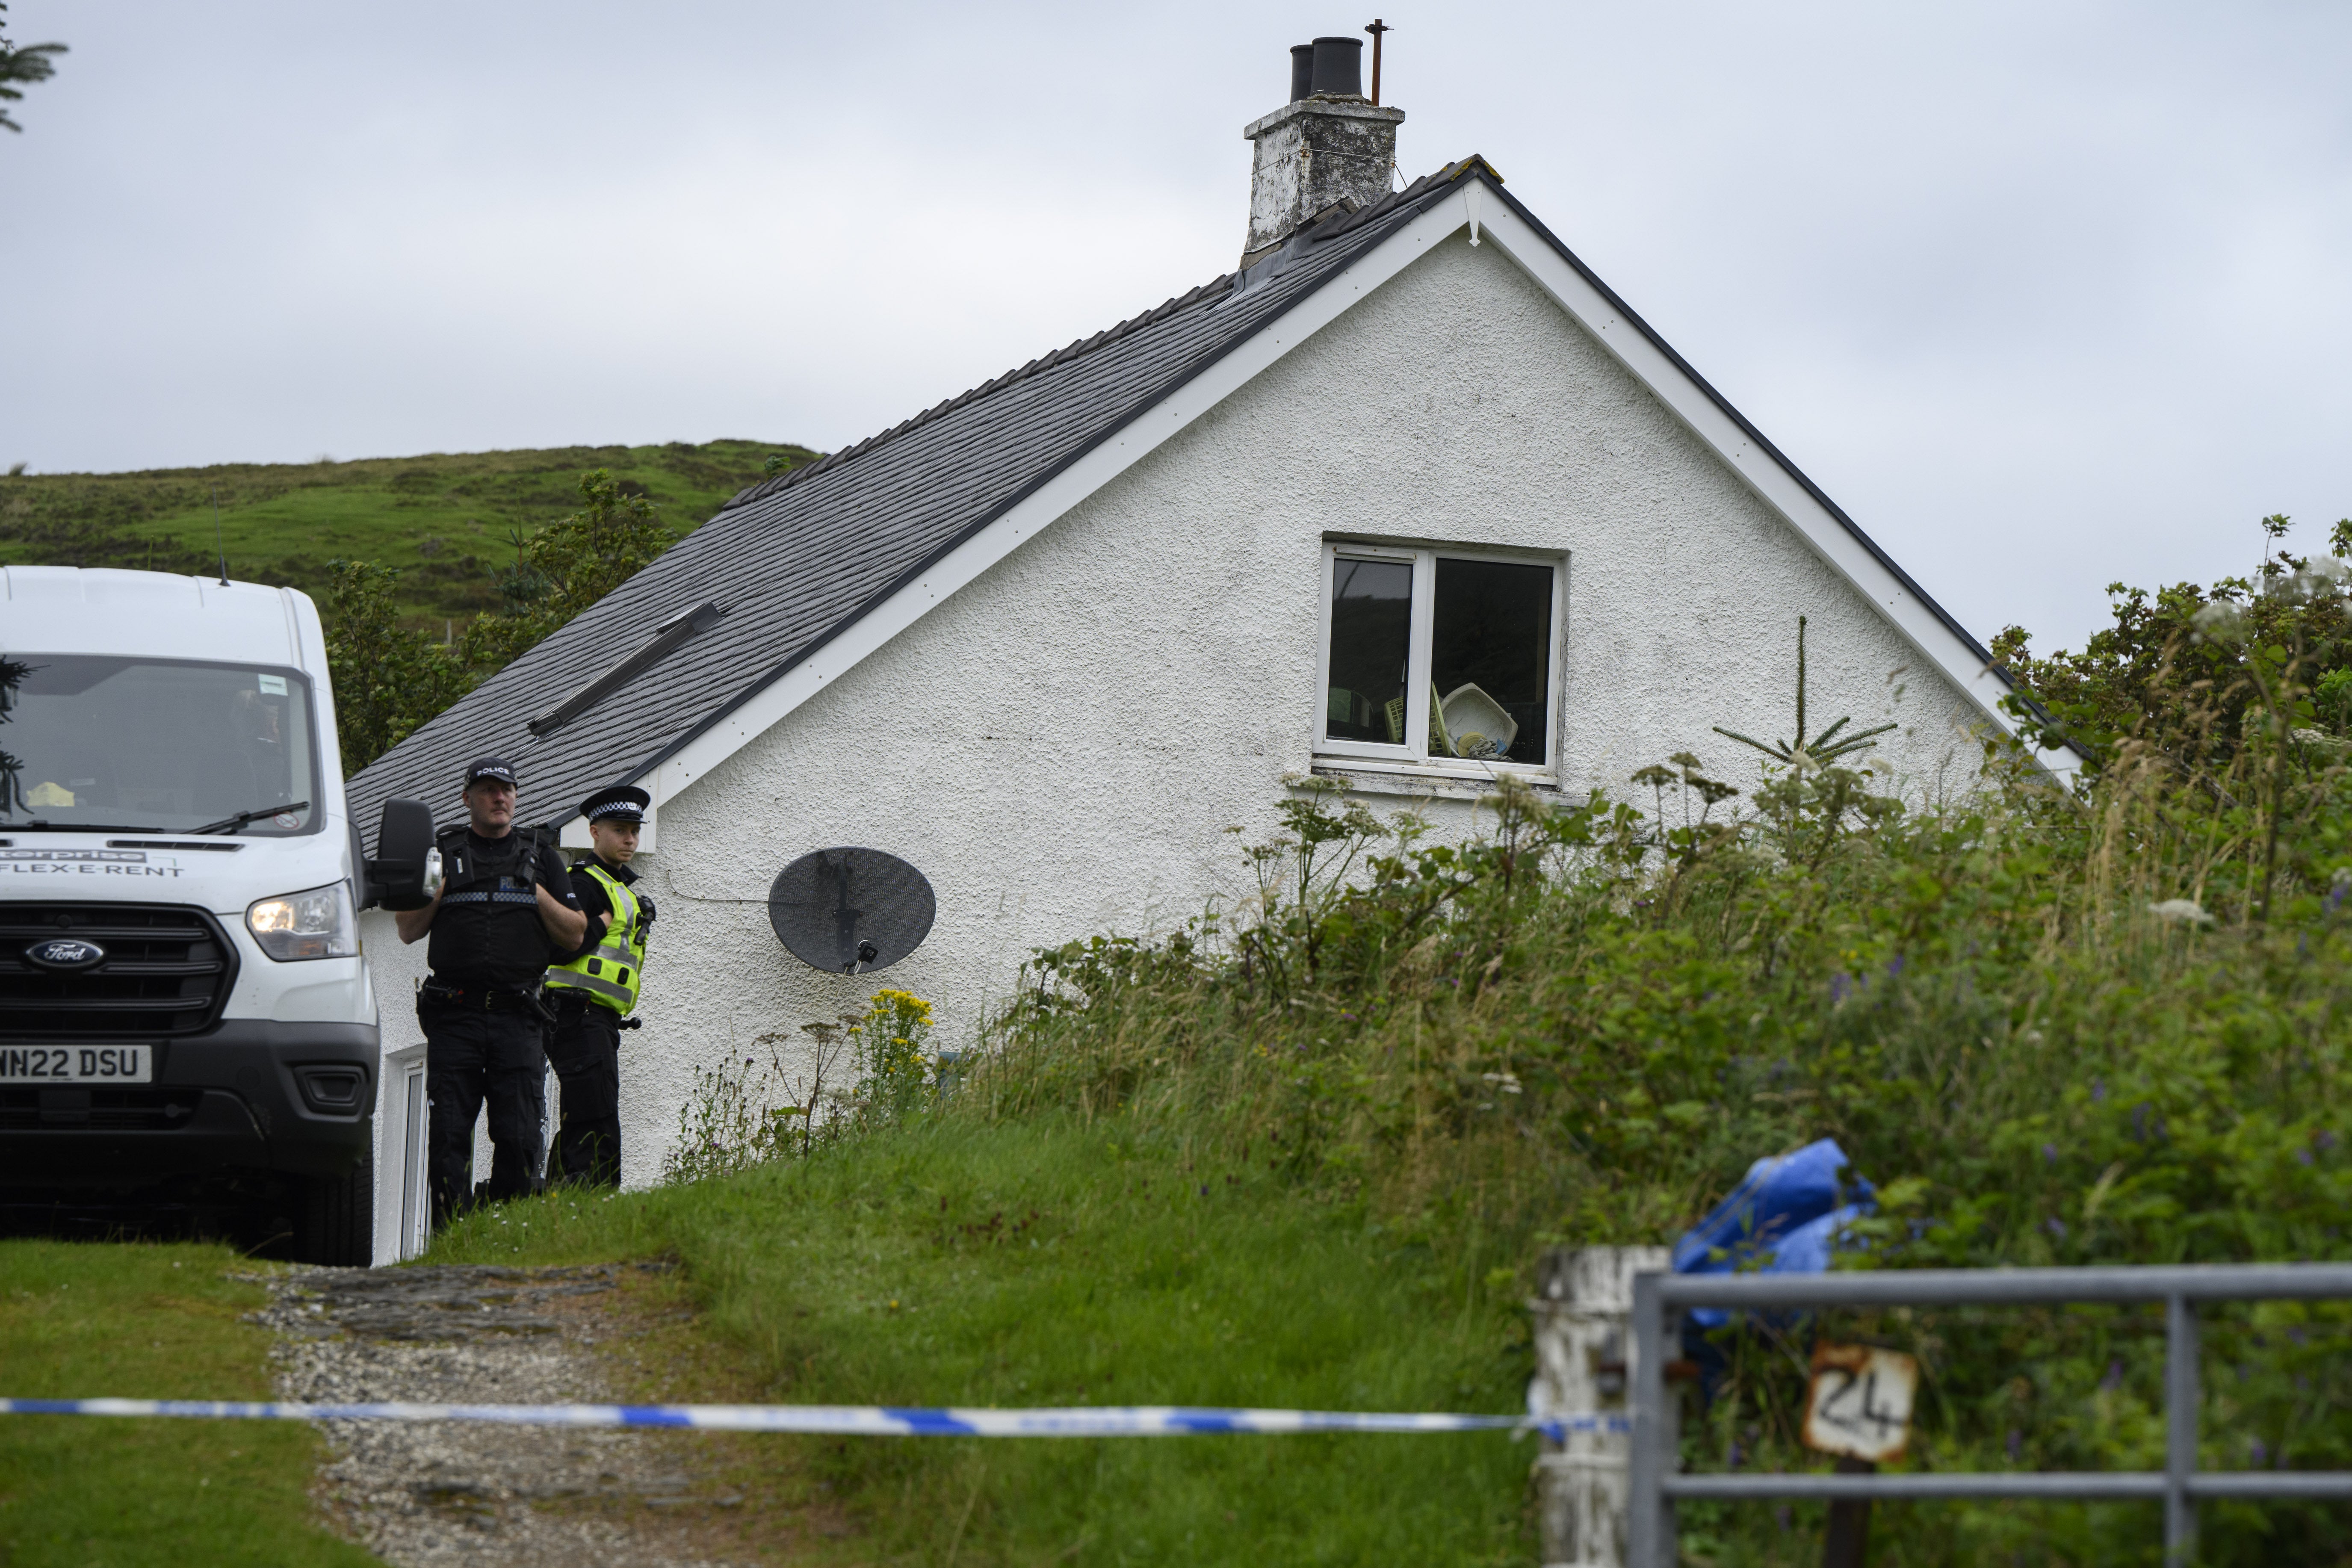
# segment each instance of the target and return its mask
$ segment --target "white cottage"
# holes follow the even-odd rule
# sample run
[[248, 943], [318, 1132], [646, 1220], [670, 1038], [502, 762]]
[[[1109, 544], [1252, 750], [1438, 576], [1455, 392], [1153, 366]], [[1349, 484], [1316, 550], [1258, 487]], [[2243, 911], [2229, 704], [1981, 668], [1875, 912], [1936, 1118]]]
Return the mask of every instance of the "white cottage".
[[[1250, 226], [1241, 269], [1023, 366], [819, 462], [750, 489], [650, 567], [363, 772], [351, 785], [358, 821], [392, 795], [420, 797], [454, 823], [463, 762], [488, 752], [517, 761], [524, 816], [587, 843], [572, 808], [594, 786], [628, 779], [652, 792], [639, 868], [658, 907], [639, 1032], [623, 1037], [626, 1180], [656, 1176], [697, 1065], [850, 1009], [886, 984], [933, 1000], [946, 1043], [968, 1035], [1032, 950], [1097, 931], [1168, 929], [1242, 881], [1231, 826], [1263, 837], [1294, 774], [1328, 775], [1378, 808], [1417, 806], [1458, 831], [1502, 772], [1572, 799], [1683, 749], [1742, 780], [1755, 758], [1711, 731], [1787, 732], [1796, 617], [1807, 616], [1812, 708], [1897, 727], [1874, 754], [1915, 795], [1965, 782], [2010, 687], [1983, 647], [1472, 156], [1391, 192], [1397, 112], [1340, 85], [1258, 120]], [[891, 851], [929, 875], [938, 922], [919, 952], [871, 976], [818, 973], [782, 950], [767, 918], [771, 881], [807, 850], [850, 844]], [[379, 910], [365, 917], [366, 952], [385, 1007], [387, 1152], [407, 1143], [417, 1036], [404, 1002], [422, 966]], [[385, 1184], [385, 1247], [399, 1222], [397, 1183]]]

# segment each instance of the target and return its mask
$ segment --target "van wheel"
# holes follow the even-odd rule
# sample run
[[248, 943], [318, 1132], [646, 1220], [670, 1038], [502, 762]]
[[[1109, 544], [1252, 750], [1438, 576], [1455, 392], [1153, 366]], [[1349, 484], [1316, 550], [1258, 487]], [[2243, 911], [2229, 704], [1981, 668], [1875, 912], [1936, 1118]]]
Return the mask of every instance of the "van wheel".
[[367, 1267], [373, 1263], [373, 1189], [372, 1162], [362, 1160], [340, 1176], [307, 1178], [301, 1184], [293, 1247], [296, 1261], [341, 1267]]

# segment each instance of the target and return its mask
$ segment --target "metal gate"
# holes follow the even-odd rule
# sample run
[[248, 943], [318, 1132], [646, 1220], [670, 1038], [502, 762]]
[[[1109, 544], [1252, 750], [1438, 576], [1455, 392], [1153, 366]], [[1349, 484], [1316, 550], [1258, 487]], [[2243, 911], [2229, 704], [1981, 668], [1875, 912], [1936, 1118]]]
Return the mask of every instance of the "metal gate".
[[[1633, 1437], [1629, 1531], [1632, 1568], [1673, 1568], [1676, 1556], [1674, 1507], [1677, 1499], [1751, 1500], [2026, 1498], [2057, 1500], [2163, 1500], [2167, 1563], [2186, 1564], [2193, 1559], [2194, 1506], [2198, 1499], [2352, 1499], [2352, 1471], [2197, 1471], [2200, 1370], [2196, 1308], [2205, 1301], [2352, 1298], [2352, 1264], [2267, 1265], [1900, 1271], [1739, 1276], [1642, 1273], [1633, 1281]], [[1703, 1306], [1753, 1310], [1913, 1306], [2000, 1306], [2160, 1302], [2167, 1310], [2167, 1467], [2161, 1471], [1685, 1475], [1676, 1473], [1676, 1427], [1664, 1370], [1682, 1308]]]

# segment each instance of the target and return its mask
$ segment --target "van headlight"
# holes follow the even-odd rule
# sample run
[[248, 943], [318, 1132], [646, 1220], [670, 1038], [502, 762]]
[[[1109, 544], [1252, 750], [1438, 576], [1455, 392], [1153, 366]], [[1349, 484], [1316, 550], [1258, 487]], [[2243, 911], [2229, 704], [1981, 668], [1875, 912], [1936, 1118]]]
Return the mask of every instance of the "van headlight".
[[253, 903], [247, 911], [246, 923], [263, 952], [273, 960], [291, 961], [354, 956], [360, 951], [352, 902], [346, 883], [266, 899]]

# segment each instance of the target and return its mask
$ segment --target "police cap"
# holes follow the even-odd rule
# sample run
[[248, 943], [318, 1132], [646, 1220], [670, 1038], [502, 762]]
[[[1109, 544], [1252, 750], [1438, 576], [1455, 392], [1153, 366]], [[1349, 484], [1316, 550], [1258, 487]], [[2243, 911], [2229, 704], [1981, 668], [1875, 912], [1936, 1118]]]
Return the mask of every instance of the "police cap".
[[510, 786], [517, 786], [518, 783], [515, 770], [509, 763], [498, 757], [482, 757], [473, 762], [466, 770], [464, 784], [466, 787], [486, 778], [504, 783]]
[[602, 820], [636, 825], [642, 822], [644, 810], [650, 805], [650, 795], [646, 790], [630, 784], [615, 784], [598, 791], [583, 803], [579, 810], [591, 825]]

